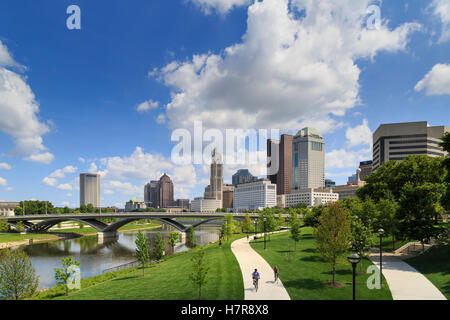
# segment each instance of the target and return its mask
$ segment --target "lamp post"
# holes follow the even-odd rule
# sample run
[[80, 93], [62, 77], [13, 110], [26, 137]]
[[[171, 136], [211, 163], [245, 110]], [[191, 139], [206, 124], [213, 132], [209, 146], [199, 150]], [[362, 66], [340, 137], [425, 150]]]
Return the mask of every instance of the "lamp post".
[[347, 257], [348, 261], [352, 264], [353, 274], [353, 300], [356, 300], [356, 267], [359, 262], [360, 262], [361, 258], [356, 252], [353, 252]]
[[382, 285], [382, 240], [384, 233], [384, 231], [381, 227], [378, 231], [380, 238], [380, 288]]
[[266, 220], [268, 219], [264, 218], [264, 250], [266, 250]]

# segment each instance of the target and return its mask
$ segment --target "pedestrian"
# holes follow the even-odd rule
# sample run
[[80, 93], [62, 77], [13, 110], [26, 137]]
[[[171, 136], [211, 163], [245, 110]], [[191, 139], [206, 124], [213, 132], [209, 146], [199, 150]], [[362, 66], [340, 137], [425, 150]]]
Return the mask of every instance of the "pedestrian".
[[220, 237], [219, 239], [219, 246], [221, 249], [222, 245], [222, 241]]
[[278, 283], [279, 274], [279, 270], [277, 266], [275, 266], [274, 269], [274, 278], [275, 280], [273, 281]]
[[246, 236], [248, 241], [249, 241], [249, 234], [247, 232]]

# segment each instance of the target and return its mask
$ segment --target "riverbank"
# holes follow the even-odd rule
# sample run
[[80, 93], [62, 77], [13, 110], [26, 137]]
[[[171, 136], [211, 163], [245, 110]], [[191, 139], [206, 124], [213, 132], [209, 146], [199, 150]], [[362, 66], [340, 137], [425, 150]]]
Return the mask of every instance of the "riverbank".
[[[33, 244], [38, 243], [44, 243], [70, 238], [63, 235], [66, 234], [77, 234], [82, 237], [85, 236], [93, 236], [97, 235], [97, 231], [91, 227], [85, 227], [81, 229], [80, 228], [62, 229], [54, 229], [47, 233], [41, 234], [31, 234], [9, 233], [0, 233], [0, 249], [5, 249], [18, 246], [25, 245], [29, 245], [31, 239]], [[132, 224], [121, 227], [118, 232], [146, 230], [150, 230], [155, 229], [161, 227], [161, 224], [155, 223], [147, 223], [149, 224], [138, 225]], [[53, 231], [56, 234], [52, 234]]]
[[[64, 286], [56, 286], [39, 292], [33, 299], [57, 299], [80, 300], [190, 300], [198, 298], [198, 289], [189, 279], [189, 274], [192, 269], [192, 257], [199, 247], [164, 257], [160, 263], [155, 262], [148, 266], [145, 271], [146, 276], [142, 277], [142, 267], [135, 267], [116, 271], [81, 280], [81, 290], [72, 292], [68, 297], [64, 296]], [[221, 249], [216, 242], [202, 246], [205, 251], [205, 258], [210, 268], [208, 275], [208, 281], [202, 290], [202, 298], [208, 300], [240, 300], [244, 298], [243, 280], [239, 265], [230, 248], [231, 243], [235, 240], [245, 236], [241, 234], [236, 234], [228, 241], [224, 241]]]

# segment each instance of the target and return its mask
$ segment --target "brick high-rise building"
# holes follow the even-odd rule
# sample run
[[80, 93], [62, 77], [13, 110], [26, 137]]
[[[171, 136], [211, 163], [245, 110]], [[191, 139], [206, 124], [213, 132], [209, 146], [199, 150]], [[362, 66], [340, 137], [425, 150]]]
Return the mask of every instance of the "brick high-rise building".
[[162, 177], [160, 179], [158, 183], [158, 204], [159, 208], [165, 208], [174, 206], [174, 202], [173, 183], [169, 176], [168, 175], [164, 173]]
[[[271, 164], [268, 163], [268, 171], [270, 171], [269, 166], [276, 170], [277, 165], [279, 170], [276, 173], [272, 171], [268, 173], [267, 177], [272, 183], [277, 185], [277, 193], [278, 195], [290, 193], [293, 185], [293, 135], [283, 134], [281, 137], [280, 141], [272, 139], [268, 140], [267, 151], [267, 156], [271, 158]], [[278, 146], [278, 157], [276, 157], [276, 149]], [[268, 174], [273, 173], [275, 174]]]
[[157, 208], [159, 204], [158, 201], [158, 194], [159, 190], [158, 185], [159, 185], [159, 181], [155, 180], [153, 180], [144, 187], [144, 200], [147, 207], [150, 207]]

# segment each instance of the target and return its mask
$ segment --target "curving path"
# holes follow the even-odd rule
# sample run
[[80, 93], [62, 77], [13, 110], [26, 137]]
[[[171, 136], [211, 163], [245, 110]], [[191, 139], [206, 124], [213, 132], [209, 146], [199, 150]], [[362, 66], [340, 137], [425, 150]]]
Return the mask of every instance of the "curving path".
[[[421, 273], [398, 257], [392, 254], [387, 253], [383, 255], [383, 267], [382, 272], [388, 284], [394, 300], [446, 300], [446, 297]], [[379, 268], [380, 263], [378, 252], [370, 255], [370, 260]]]
[[[272, 268], [256, 251], [252, 249], [247, 238], [235, 240], [231, 245], [231, 249], [239, 264], [242, 272], [244, 284], [245, 300], [290, 300], [289, 296], [280, 279], [278, 283], [274, 283], [274, 277]], [[252, 274], [255, 268], [257, 269], [260, 274], [259, 287], [256, 293], [253, 285]]]

